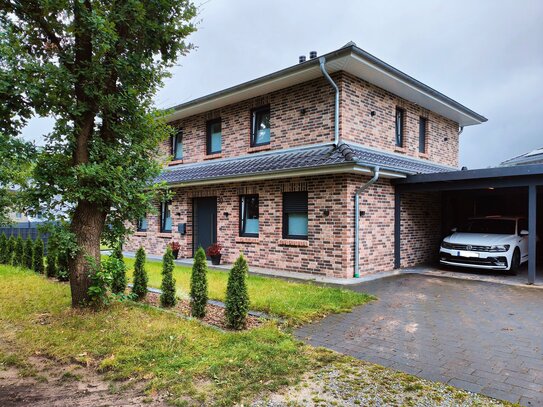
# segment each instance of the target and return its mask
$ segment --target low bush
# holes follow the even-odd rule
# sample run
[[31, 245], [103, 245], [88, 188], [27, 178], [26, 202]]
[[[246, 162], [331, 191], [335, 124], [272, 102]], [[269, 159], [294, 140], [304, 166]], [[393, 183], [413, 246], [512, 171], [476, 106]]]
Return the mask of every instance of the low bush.
[[122, 244], [117, 244], [113, 250], [110, 258], [116, 259], [117, 261], [111, 271], [112, 275], [111, 289], [113, 293], [117, 294], [121, 294], [125, 292], [127, 285], [126, 273], [126, 269], [122, 252]]
[[39, 237], [34, 241], [33, 254], [33, 270], [40, 274], [44, 274], [44, 244], [42, 239]]
[[134, 280], [132, 289], [132, 293], [135, 295], [138, 300], [145, 298], [147, 291], [148, 276], [145, 267], [146, 257], [145, 250], [141, 246], [136, 253], [134, 268]]
[[52, 245], [52, 240], [51, 238], [48, 242], [47, 254], [46, 259], [46, 276], [49, 277], [56, 277], [57, 275], [57, 261], [55, 249], [53, 243]]
[[245, 327], [249, 304], [249, 300], [246, 279], [248, 272], [248, 265], [243, 255], [241, 253], [229, 273], [228, 278], [225, 305], [227, 327], [234, 329], [241, 329]]
[[68, 255], [66, 251], [61, 249], [57, 254], [57, 271], [56, 276], [59, 281], [69, 281]]
[[176, 295], [176, 291], [175, 280], [173, 276], [174, 263], [174, 259], [171, 247], [168, 246], [165, 253], [163, 257], [162, 274], [162, 282], [161, 287], [162, 293], [160, 296], [160, 302], [163, 307], [171, 307], [175, 306], [177, 302]]
[[203, 248], [199, 247], [195, 254], [190, 283], [190, 296], [191, 314], [197, 318], [203, 318], [205, 315], [206, 307], [208, 299], [207, 274], [207, 268], [206, 255]]

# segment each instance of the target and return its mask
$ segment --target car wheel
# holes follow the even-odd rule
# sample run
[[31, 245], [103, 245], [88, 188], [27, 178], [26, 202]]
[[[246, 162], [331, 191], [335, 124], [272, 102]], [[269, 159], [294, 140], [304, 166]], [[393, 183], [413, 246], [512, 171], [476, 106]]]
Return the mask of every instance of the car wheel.
[[508, 272], [509, 274], [513, 275], [517, 275], [517, 272], [520, 265], [520, 252], [518, 248], [516, 248], [513, 254], [511, 262], [511, 266]]

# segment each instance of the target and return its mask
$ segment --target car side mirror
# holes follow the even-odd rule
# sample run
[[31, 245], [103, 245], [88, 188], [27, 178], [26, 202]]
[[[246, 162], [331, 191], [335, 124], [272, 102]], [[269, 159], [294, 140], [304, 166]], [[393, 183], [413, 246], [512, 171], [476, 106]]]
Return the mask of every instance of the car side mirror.
[[521, 230], [520, 232], [520, 236], [525, 236], [529, 235], [529, 231], [527, 230]]
[[453, 227], [451, 230], [451, 232], [455, 233], [455, 231], [456, 233], [458, 229], [457, 228], [457, 227]]

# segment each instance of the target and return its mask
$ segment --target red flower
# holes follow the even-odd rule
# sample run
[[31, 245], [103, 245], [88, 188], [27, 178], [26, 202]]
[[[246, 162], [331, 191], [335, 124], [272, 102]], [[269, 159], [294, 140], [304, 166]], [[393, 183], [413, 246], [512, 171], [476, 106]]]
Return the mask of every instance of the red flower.
[[217, 243], [214, 243], [206, 249], [206, 255], [210, 257], [215, 256], [221, 255], [222, 246], [221, 245]]
[[169, 245], [172, 250], [173, 251], [180, 250], [180, 243], [175, 241], [172, 241]]

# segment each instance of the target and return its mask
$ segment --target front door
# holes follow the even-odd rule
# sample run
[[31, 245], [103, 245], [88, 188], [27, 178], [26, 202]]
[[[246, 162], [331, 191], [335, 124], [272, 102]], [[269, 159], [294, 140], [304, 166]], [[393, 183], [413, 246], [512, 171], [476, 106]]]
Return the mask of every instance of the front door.
[[193, 205], [193, 213], [194, 217], [193, 221], [194, 225], [193, 242], [193, 255], [200, 246], [205, 249], [217, 241], [217, 201], [216, 197], [208, 197], [204, 198], [194, 198]]

